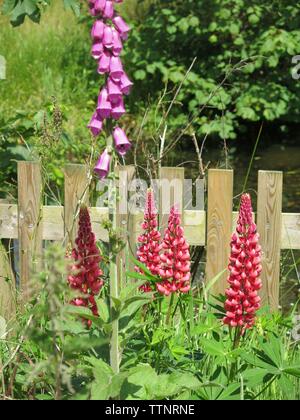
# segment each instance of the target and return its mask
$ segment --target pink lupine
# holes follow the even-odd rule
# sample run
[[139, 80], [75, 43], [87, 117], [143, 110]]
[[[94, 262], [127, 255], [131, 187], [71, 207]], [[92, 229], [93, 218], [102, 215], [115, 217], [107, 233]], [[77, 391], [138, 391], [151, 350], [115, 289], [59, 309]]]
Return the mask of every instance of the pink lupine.
[[227, 299], [225, 303], [226, 316], [223, 323], [234, 328], [239, 328], [242, 334], [254, 325], [257, 310], [259, 309], [261, 300], [258, 293], [262, 286], [260, 278], [260, 274], [262, 270], [261, 261], [261, 247], [259, 244], [259, 235], [255, 224], [253, 220], [251, 198], [249, 194], [244, 194], [241, 199], [241, 203], [238, 222], [236, 230], [232, 237], [231, 246], [231, 252], [229, 268], [230, 273], [228, 280], [230, 286], [226, 292]]
[[[115, 13], [114, 3], [122, 3], [123, 0], [89, 0], [89, 9], [92, 16], [96, 18], [91, 31], [91, 36], [93, 40], [93, 44], [91, 50], [91, 54], [94, 59], [98, 61], [98, 73], [106, 77], [106, 81], [100, 92], [98, 99], [97, 111], [98, 119], [95, 113], [92, 118], [89, 127], [94, 136], [99, 135], [105, 120], [110, 118], [114, 120], [119, 120], [126, 112], [123, 96], [129, 94], [133, 84], [125, 73], [120, 55], [123, 49], [123, 41], [127, 39], [130, 29], [122, 17]], [[130, 144], [126, 144], [126, 148], [122, 146], [122, 156], [130, 149]], [[121, 147], [116, 143], [118, 153]]]
[[158, 292], [167, 296], [173, 293], [179, 292], [182, 293], [186, 293], [190, 290], [191, 266], [191, 262], [189, 246], [184, 236], [184, 230], [181, 224], [181, 220], [179, 212], [177, 208], [173, 207], [171, 211], [168, 224], [168, 228], [166, 229], [162, 246], [164, 251], [160, 258], [161, 260], [161, 266], [159, 270], [159, 274], [163, 280], [162, 282], [157, 284], [157, 288]]
[[[95, 236], [92, 231], [91, 222], [88, 210], [86, 206], [82, 206], [80, 210], [79, 219], [79, 227], [78, 236], [75, 242], [76, 245], [72, 252], [72, 258], [74, 262], [69, 274], [68, 279], [69, 284], [72, 289], [76, 290], [80, 293], [79, 297], [73, 299], [71, 303], [76, 306], [81, 306], [89, 308], [94, 316], [99, 316], [97, 304], [95, 298], [99, 293], [103, 285], [102, 277], [103, 273], [100, 267], [101, 257], [100, 252], [97, 246]], [[87, 321], [87, 325], [91, 327], [91, 321]]]
[[[158, 216], [157, 211], [155, 206], [154, 195], [152, 189], [149, 189], [147, 193], [147, 197], [144, 215], [144, 221], [142, 227], [144, 231], [142, 235], [138, 237], [139, 247], [137, 254], [138, 260], [146, 266], [150, 271], [154, 275], [158, 275], [160, 268], [161, 235], [158, 229]], [[141, 287], [141, 290], [145, 292], [149, 292], [152, 290], [150, 284], [147, 283]], [[142, 270], [136, 267], [136, 271], [142, 273]]]

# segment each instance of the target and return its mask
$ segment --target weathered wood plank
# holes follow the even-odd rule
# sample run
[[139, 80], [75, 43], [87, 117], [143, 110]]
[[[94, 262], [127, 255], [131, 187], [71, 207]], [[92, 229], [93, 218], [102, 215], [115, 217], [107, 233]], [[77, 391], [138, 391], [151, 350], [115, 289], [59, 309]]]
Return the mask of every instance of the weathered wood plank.
[[[230, 243], [232, 231], [232, 214], [233, 192], [233, 171], [229, 170], [221, 170], [211, 169], [208, 175], [208, 203], [207, 226], [207, 254], [206, 275], [207, 281], [210, 281], [228, 266], [230, 250]], [[227, 274], [224, 274], [213, 288], [212, 293], [217, 295], [224, 292], [227, 286]]]
[[[195, 210], [184, 210], [184, 223], [186, 238], [191, 245], [200, 246], [206, 245], [206, 212]], [[43, 211], [43, 240], [63, 241], [64, 237], [63, 216], [64, 208], [61, 206], [44, 206]], [[281, 250], [289, 249], [300, 250], [300, 214], [294, 213], [282, 213], [282, 229]], [[18, 209], [17, 205], [7, 204], [0, 204], [0, 238], [7, 239], [18, 239]], [[108, 243], [108, 234], [101, 224], [108, 220], [108, 208], [92, 207], [90, 212], [93, 229], [98, 239]], [[140, 226], [143, 220], [143, 213], [139, 213], [132, 216], [131, 226], [129, 230], [131, 237], [131, 243], [136, 244], [138, 235], [142, 232]], [[232, 213], [232, 231], [234, 231], [238, 215], [237, 211]], [[135, 246], [131, 249], [135, 250]]]
[[20, 284], [24, 294], [24, 299], [28, 298], [30, 291], [30, 287], [29, 283], [33, 272], [37, 272], [41, 269], [42, 251], [42, 214], [41, 210], [42, 202], [42, 188], [41, 165], [37, 162], [24, 162], [18, 162], [18, 227], [20, 254]]
[[260, 243], [262, 247], [263, 255], [263, 270], [262, 275], [263, 287], [261, 295], [264, 303], [269, 305], [271, 310], [276, 311], [279, 307], [279, 293], [280, 271], [280, 257], [282, 229], [282, 196], [283, 176], [282, 172], [263, 171], [259, 171], [258, 178], [258, 202], [257, 221], [258, 231], [260, 234]]
[[78, 227], [78, 217], [81, 204], [88, 204], [89, 196], [89, 178], [87, 165], [69, 164], [65, 166], [64, 174], [65, 172], [65, 183], [64, 212], [66, 245], [69, 244], [73, 246]]
[[300, 214], [284, 213], [282, 215], [281, 249], [287, 249], [300, 250]]
[[16, 299], [15, 280], [14, 276], [8, 256], [6, 250], [0, 240], [0, 315], [7, 321], [9, 321], [15, 317], [16, 311]]
[[184, 198], [184, 186], [185, 172], [184, 168], [174, 167], [163, 167], [160, 169], [159, 202], [159, 210], [161, 231], [164, 232], [165, 228], [167, 227], [170, 208], [175, 205], [179, 207], [180, 214], [183, 214]]

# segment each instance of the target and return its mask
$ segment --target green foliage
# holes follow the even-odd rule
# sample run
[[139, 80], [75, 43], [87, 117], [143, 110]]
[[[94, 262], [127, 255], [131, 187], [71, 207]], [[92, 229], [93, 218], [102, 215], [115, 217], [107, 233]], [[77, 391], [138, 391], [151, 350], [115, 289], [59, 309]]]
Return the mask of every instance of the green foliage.
[[[157, 0], [149, 7], [146, 16], [136, 25], [136, 29], [129, 40], [126, 57], [133, 76], [139, 86], [132, 101], [139, 107], [142, 99], [150, 93], [153, 101], [153, 96], [158, 97], [163, 85], [167, 83], [170, 90], [181, 82], [183, 85], [168, 122], [169, 126], [182, 127], [182, 119], [176, 120], [182, 114], [194, 116], [198, 133], [215, 135], [228, 139], [235, 138], [244, 126], [259, 121], [300, 122], [300, 111], [297, 99], [300, 93], [299, 84], [291, 78], [292, 57], [299, 52], [300, 33], [299, 29], [300, 9], [299, 4], [288, 1], [269, 1], [261, 2], [257, 0], [190, 0], [183, 2], [177, 2], [170, 0]], [[241, 63], [225, 84], [218, 88], [229, 68], [237, 63]], [[199, 110], [207, 103], [213, 90], [218, 92], [209, 100], [209, 107], [199, 115]], [[197, 59], [191, 71], [185, 75], [195, 56]]]
[[[101, 400], [115, 399], [138, 400], [173, 400], [177, 399], [222, 400], [299, 399], [300, 362], [299, 343], [293, 342], [288, 333], [294, 328], [290, 318], [283, 318], [277, 314], [270, 314], [268, 308], [261, 310], [255, 328], [243, 337], [238, 348], [234, 345], [232, 336], [227, 327], [223, 327], [213, 302], [207, 299], [207, 290], [203, 288], [187, 295], [177, 296], [174, 301], [154, 293], [146, 294], [138, 292], [138, 286], [144, 283], [144, 278], [137, 282], [130, 283], [122, 290], [118, 299], [114, 299], [111, 309], [107, 284], [98, 298], [99, 318], [94, 317], [88, 309], [70, 306], [68, 302], [74, 297], [66, 283], [66, 263], [63, 250], [55, 245], [47, 248], [45, 270], [33, 279], [31, 286], [34, 297], [25, 309], [20, 310], [15, 325], [0, 318], [0, 395], [5, 398], [42, 400], [49, 399]], [[119, 373], [115, 373], [109, 365], [109, 346], [112, 330], [112, 322], [119, 319], [119, 339], [122, 359]], [[92, 321], [92, 329], [86, 329], [84, 318]], [[146, 272], [145, 279], [151, 279]]]
[[[51, 3], [51, 0], [4, 0], [2, 11], [5, 15], [9, 15], [11, 24], [16, 27], [24, 23], [26, 16], [34, 22], [39, 24], [41, 17], [41, 12], [43, 8]], [[66, 9], [71, 9], [78, 17], [80, 14], [80, 4], [78, 0], [63, 0], [64, 5]]]

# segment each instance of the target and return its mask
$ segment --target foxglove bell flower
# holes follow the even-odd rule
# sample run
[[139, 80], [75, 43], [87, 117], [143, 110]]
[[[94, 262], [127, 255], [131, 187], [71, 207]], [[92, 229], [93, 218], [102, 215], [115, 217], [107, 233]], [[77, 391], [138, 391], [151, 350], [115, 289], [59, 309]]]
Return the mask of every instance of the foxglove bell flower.
[[112, 106], [111, 117], [116, 120], [118, 120], [126, 113], [126, 109], [125, 108], [123, 99], [121, 99], [118, 104], [112, 104]]
[[191, 266], [191, 262], [189, 246], [184, 236], [184, 230], [181, 224], [181, 220], [177, 207], [172, 207], [168, 223], [168, 227], [165, 232], [162, 247], [164, 251], [161, 257], [161, 265], [159, 273], [163, 280], [162, 282], [157, 284], [157, 288], [158, 292], [168, 297], [172, 293], [180, 292], [181, 293], [186, 293], [190, 290]]
[[88, 123], [88, 128], [89, 128], [93, 136], [96, 137], [100, 134], [103, 128], [103, 122], [99, 117], [98, 113], [96, 112], [93, 116], [89, 124]]
[[[94, 234], [92, 231], [91, 222], [88, 210], [86, 206], [82, 206], [80, 210], [79, 219], [79, 227], [78, 236], [75, 242], [75, 246], [72, 252], [72, 258], [74, 262], [69, 274], [68, 279], [69, 284], [72, 289], [76, 290], [80, 293], [80, 297], [73, 299], [71, 303], [76, 306], [81, 306], [89, 308], [94, 316], [99, 316], [97, 304], [95, 298], [100, 292], [104, 282], [103, 283], [102, 277], [103, 273], [100, 267], [100, 263], [102, 259], [96, 243], [96, 239]], [[87, 325], [91, 327], [91, 321], [87, 321]]]
[[122, 39], [125, 40], [128, 38], [128, 35], [130, 31], [130, 28], [126, 23], [121, 16], [116, 16], [112, 21], [115, 27], [118, 31], [119, 32]]
[[132, 145], [130, 141], [128, 139], [125, 133], [121, 128], [117, 127], [114, 129], [113, 136], [114, 140], [116, 149], [118, 153], [122, 156], [126, 155], [126, 154], [130, 149]]
[[[145, 210], [144, 215], [144, 221], [142, 225], [144, 232], [138, 239], [139, 244], [139, 248], [137, 254], [138, 260], [146, 266], [150, 270], [153, 275], [158, 275], [160, 268], [161, 235], [158, 229], [158, 216], [155, 204], [153, 190], [149, 188], [147, 195]], [[150, 284], [147, 283], [139, 288], [145, 292], [149, 292], [152, 290]], [[136, 271], [143, 275], [142, 270], [138, 267], [135, 267]]]
[[261, 259], [261, 247], [259, 244], [259, 235], [257, 232], [257, 228], [253, 220], [253, 212], [250, 194], [244, 194], [241, 199], [241, 203], [238, 222], [236, 230], [232, 237], [231, 246], [231, 253], [229, 267], [230, 274], [228, 278], [228, 282], [230, 286], [226, 292], [227, 299], [225, 303], [226, 316], [223, 323], [234, 328], [240, 328], [242, 335], [248, 329], [252, 328], [255, 323], [256, 312], [260, 307], [261, 300], [258, 293], [262, 286], [260, 275], [262, 270]]
[[110, 155], [107, 150], [106, 148], [105, 150], [102, 154], [94, 169], [94, 172], [98, 175], [100, 179], [102, 179], [106, 178], [109, 173], [110, 169], [111, 156]]
[[106, 88], [103, 88], [100, 93], [98, 99], [97, 112], [100, 118], [102, 119], [109, 118], [111, 115], [112, 107], [111, 103], [108, 98], [108, 92]]

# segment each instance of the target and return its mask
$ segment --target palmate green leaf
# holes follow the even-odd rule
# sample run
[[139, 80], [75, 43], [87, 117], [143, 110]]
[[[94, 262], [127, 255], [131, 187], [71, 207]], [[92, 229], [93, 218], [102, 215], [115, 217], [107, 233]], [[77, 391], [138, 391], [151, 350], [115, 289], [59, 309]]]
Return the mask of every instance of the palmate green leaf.
[[223, 357], [227, 355], [228, 351], [225, 347], [223, 342], [218, 342], [214, 340], [210, 340], [205, 338], [200, 338], [200, 343], [204, 352], [212, 356], [219, 356]]
[[297, 378], [300, 378], [300, 365], [294, 365], [287, 367], [283, 369], [283, 372], [289, 375], [293, 376]]
[[240, 354], [241, 358], [252, 366], [260, 368], [273, 375], [281, 375], [282, 372], [272, 364], [268, 363], [252, 353], [250, 353], [244, 350], [242, 350]]
[[269, 382], [274, 376], [275, 375], [269, 373], [266, 369], [258, 368], [252, 368], [254, 369], [249, 369], [245, 371], [242, 375], [243, 378], [246, 386], [250, 388], [255, 388], [259, 386], [263, 385]]

